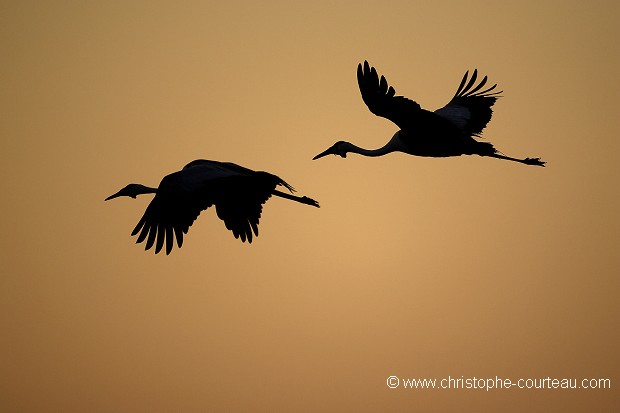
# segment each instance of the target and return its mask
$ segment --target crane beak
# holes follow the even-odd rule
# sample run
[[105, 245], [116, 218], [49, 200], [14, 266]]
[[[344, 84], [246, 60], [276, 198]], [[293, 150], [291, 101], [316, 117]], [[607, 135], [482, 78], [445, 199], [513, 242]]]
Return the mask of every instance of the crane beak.
[[106, 201], [122, 196], [121, 191], [118, 192], [106, 198], [104, 201]]
[[332, 154], [336, 155], [338, 154], [333, 146], [331, 147], [312, 158], [312, 160], [316, 160], [325, 156]]

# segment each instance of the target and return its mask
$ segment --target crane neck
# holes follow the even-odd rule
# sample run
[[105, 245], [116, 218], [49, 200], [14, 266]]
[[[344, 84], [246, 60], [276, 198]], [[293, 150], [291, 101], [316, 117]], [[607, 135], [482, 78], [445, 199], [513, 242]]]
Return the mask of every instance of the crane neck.
[[394, 152], [394, 149], [389, 148], [387, 145], [377, 149], [367, 149], [359, 147], [355, 145], [351, 144], [349, 151], [355, 153], [365, 156], [370, 157], [376, 157], [384, 155], [389, 153]]
[[157, 188], [147, 187], [145, 186], [141, 194], [144, 194], [157, 193]]
[[349, 148], [347, 148], [349, 152], [357, 153], [364, 156], [371, 157], [376, 157], [384, 155], [393, 152], [402, 150], [402, 143], [400, 137], [400, 132], [399, 130], [384, 146], [377, 149], [367, 149], [359, 147], [353, 144], [349, 144]]

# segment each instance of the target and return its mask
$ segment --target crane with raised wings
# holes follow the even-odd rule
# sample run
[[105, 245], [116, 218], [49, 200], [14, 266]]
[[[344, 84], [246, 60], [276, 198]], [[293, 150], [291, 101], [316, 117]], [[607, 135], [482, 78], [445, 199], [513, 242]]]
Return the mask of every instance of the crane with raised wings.
[[359, 64], [357, 70], [357, 77], [362, 99], [372, 113], [390, 120], [400, 128], [383, 147], [372, 150], [362, 148], [345, 141], [339, 141], [313, 158], [315, 160], [330, 154], [338, 155], [344, 158], [350, 152], [371, 157], [381, 156], [396, 151], [418, 156], [431, 157], [448, 157], [464, 155], [477, 155], [491, 157], [518, 162], [528, 165], [545, 166], [545, 162], [537, 158], [518, 159], [501, 154], [491, 143], [477, 141], [492, 115], [492, 107], [502, 91], [495, 91], [496, 84], [483, 89], [487, 82], [486, 76], [476, 85], [478, 73], [475, 69], [471, 76], [466, 72], [455, 94], [448, 104], [438, 110], [430, 111], [421, 108], [419, 104], [403, 96], [397, 96], [394, 88], [390, 86], [384, 76], [379, 77], [376, 69], [364, 61], [363, 65]]

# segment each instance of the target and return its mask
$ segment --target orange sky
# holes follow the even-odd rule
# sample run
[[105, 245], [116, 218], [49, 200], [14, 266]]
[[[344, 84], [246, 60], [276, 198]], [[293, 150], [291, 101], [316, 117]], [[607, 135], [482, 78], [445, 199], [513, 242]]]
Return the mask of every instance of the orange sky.
[[[98, 3], [9, 1], [0, 6], [0, 111], [2, 216], [0, 276], [0, 410], [10, 412], [199, 412], [208, 411], [375, 412], [379, 411], [548, 412], [610, 411], [620, 404], [618, 388], [620, 230], [618, 186], [619, 6], [616, 2], [333, 2], [175, 2], [130, 0]], [[210, 209], [192, 227], [183, 246], [169, 256], [147, 253], [129, 236], [150, 198], [102, 200], [131, 181], [156, 186], [162, 177], [199, 158], [228, 161], [276, 174], [321, 204], [321, 210], [274, 198], [264, 206], [259, 238], [250, 246], [237, 241]], [[340, 138], [371, 149], [384, 145], [397, 127], [371, 114], [360, 99], [355, 74], [357, 64], [367, 58], [398, 91], [431, 110], [442, 106], [452, 97], [465, 70], [477, 68], [504, 91], [484, 136], [505, 154], [516, 157], [539, 156], [549, 163], [545, 169], [474, 156], [449, 159], [423, 159], [397, 153], [373, 160], [354, 155], [310, 160]], [[611, 378], [612, 390], [389, 390], [385, 380], [389, 377]]]

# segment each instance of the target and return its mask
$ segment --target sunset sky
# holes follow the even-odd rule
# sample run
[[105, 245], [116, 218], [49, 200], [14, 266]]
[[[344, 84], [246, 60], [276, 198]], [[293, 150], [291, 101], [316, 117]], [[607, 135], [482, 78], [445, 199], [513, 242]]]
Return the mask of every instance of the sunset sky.
[[[620, 3], [613, 1], [260, 1], [110, 1], [96, 2], [7, 0], [0, 7], [0, 181], [2, 220], [0, 235], [0, 410], [4, 412], [381, 412], [606, 412], [620, 406], [620, 253], [619, 139], [620, 121]], [[235, 239], [211, 209], [201, 213], [181, 247], [168, 256], [145, 251], [130, 235], [152, 196], [102, 201], [131, 181], [156, 187], [162, 177], [195, 159], [227, 161], [276, 174], [322, 205], [319, 209], [276, 198], [263, 207], [259, 236], [250, 246]], [[369, 149], [381, 147], [398, 127], [370, 113], [360, 97], [355, 67], [366, 59], [401, 93], [433, 111], [451, 99], [465, 71], [476, 68], [503, 91], [483, 136], [504, 154], [516, 157], [540, 157], [549, 163], [543, 168], [476, 156], [436, 159], [394, 154], [372, 159], [356, 155], [310, 159], [341, 139]], [[387, 377], [442, 379], [448, 377], [526, 379], [611, 379], [612, 389], [423, 389], [388, 388]]]

